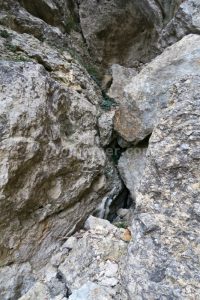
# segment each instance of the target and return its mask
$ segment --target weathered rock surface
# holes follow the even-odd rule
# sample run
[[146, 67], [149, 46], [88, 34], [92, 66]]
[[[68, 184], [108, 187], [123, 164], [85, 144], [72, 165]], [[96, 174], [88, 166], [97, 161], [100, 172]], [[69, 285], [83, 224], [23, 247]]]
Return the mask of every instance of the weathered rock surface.
[[[51, 258], [47, 266], [36, 273], [33, 283], [19, 300], [33, 300], [37, 299], [60, 300], [68, 299], [75, 300], [96, 300], [127, 299], [127, 295], [121, 285], [119, 263], [121, 257], [126, 250], [131, 237], [127, 238], [127, 230], [118, 228], [114, 226], [107, 221], [90, 216], [85, 225], [85, 229], [78, 232], [72, 237], [67, 239]], [[7, 297], [6, 299], [16, 299]], [[8, 267], [7, 271], [12, 267]]]
[[33, 274], [33, 270], [30, 264], [31, 263], [25, 263], [23, 264], [16, 264], [2, 268], [0, 270], [0, 295], [1, 299], [5, 300], [16, 299], [20, 298], [21, 294], [25, 294], [26, 293], [31, 289], [35, 282], [35, 277]]
[[200, 254], [199, 240], [200, 236], [199, 225], [200, 175], [200, 116], [199, 112], [200, 102], [200, 76], [189, 76], [174, 85], [170, 91], [171, 105], [163, 111], [162, 117], [152, 135], [150, 142], [145, 170], [136, 202], [136, 210], [132, 228], [133, 239], [128, 250], [127, 258], [124, 262], [124, 284], [127, 288], [130, 299], [198, 299], [200, 292], [200, 276], [199, 272], [200, 266], [199, 258]]
[[114, 119], [115, 111], [113, 110], [109, 112], [102, 113], [98, 120], [98, 123], [100, 138], [102, 146], [106, 146], [110, 144], [112, 141], [113, 135]]
[[133, 77], [137, 75], [137, 71], [132, 68], [128, 68], [121, 66], [117, 64], [115, 64], [111, 66], [112, 76], [112, 83], [109, 89], [108, 94], [111, 98], [115, 99], [116, 103], [119, 105], [123, 105], [123, 103], [125, 100], [124, 94], [123, 94], [125, 86], [130, 83], [130, 81]]
[[52, 47], [62, 51], [70, 49], [71, 53], [82, 61], [86, 61], [88, 65], [91, 61], [91, 60], [84, 42], [79, 24], [77, 6], [76, 1], [70, 0], [47, 0], [37, 1], [21, 0], [17, 1], [13, 0], [0, 1], [0, 24], [19, 33], [26, 33], [34, 37], [43, 42], [44, 41]]
[[146, 159], [146, 154], [147, 148], [145, 147], [131, 147], [133, 148], [128, 148], [122, 155], [119, 160], [118, 165], [118, 169], [123, 180], [123, 181], [130, 192], [133, 199], [135, 200], [137, 191], [140, 186], [140, 183], [142, 179], [145, 167]]
[[[0, 95], [1, 102], [0, 121], [0, 208], [2, 212], [0, 220], [0, 260], [2, 266], [30, 261], [35, 270], [46, 264], [50, 255], [59, 247], [62, 240], [80, 226], [91, 212], [95, 210], [104, 197], [116, 198], [121, 188], [121, 183], [116, 172], [107, 159], [104, 151], [101, 147], [97, 127], [97, 121], [100, 114], [99, 104], [102, 100], [101, 94], [98, 88], [84, 69], [66, 52], [60, 53], [34, 38], [26, 34], [21, 35], [1, 27], [3, 33], [0, 39], [0, 49], [3, 59], [0, 63], [0, 80], [1, 84]], [[5, 276], [0, 287], [0, 298], [4, 297], [7, 280]], [[4, 268], [0, 268], [0, 278], [5, 273]], [[18, 294], [22, 293], [21, 284], [18, 289]], [[27, 275], [19, 272], [21, 279]], [[16, 295], [9, 298], [14, 300]]]
[[159, 42], [162, 48], [166, 48], [168, 46], [173, 44], [185, 36], [191, 33], [198, 34], [196, 33], [200, 34], [200, 2], [197, 0], [191, 0], [189, 1], [182, 1], [182, 3], [174, 17], [161, 32]]
[[77, 8], [76, 1], [70, 0], [35, 0], [34, 2], [30, 0], [19, 0], [19, 1], [22, 5], [29, 13], [38, 18], [44, 21], [48, 24], [61, 29], [63, 32], [68, 29], [67, 26], [69, 26], [71, 21], [71, 26], [73, 26], [73, 22], [74, 22], [74, 24], [77, 19], [76, 12], [77, 14]]
[[[200, 6], [198, 0], [76, 0], [0, 0], [0, 212], [0, 300], [112, 300], [199, 299], [200, 289], [199, 265], [200, 250], [199, 246], [200, 196], [200, 126], [199, 114], [200, 100], [200, 36]], [[120, 173], [131, 195], [121, 182], [118, 172], [108, 158], [107, 150], [111, 150], [112, 159], [116, 160], [120, 151], [129, 147], [121, 156], [118, 164]], [[90, 216], [84, 228], [80, 230], [88, 216], [94, 212], [114, 223]], [[153, 131], [147, 155], [144, 140]], [[171, 44], [175, 44], [146, 66], [148, 62]], [[115, 104], [106, 94], [107, 90], [110, 98], [115, 98]], [[90, 64], [94, 61], [98, 67]], [[137, 204], [134, 212], [134, 200]], [[103, 106], [107, 111], [102, 113]], [[137, 147], [133, 146], [142, 140]], [[101, 86], [102, 92], [95, 81]]]
[[[118, 264], [122, 255], [127, 248], [127, 244], [124, 240], [125, 229], [120, 229], [112, 225], [108, 221], [90, 217], [87, 221], [85, 226], [88, 231], [80, 238], [70, 252], [69, 255], [59, 267], [59, 269], [64, 276], [73, 293], [77, 294], [76, 290], [83, 286], [88, 282], [96, 283], [100, 290], [104, 290], [103, 297], [108, 296], [104, 299], [126, 299], [126, 294], [125, 296], [120, 283], [120, 276]], [[91, 296], [91, 300], [96, 298]], [[71, 296], [73, 300], [75, 296]], [[124, 298], [121, 298], [123, 294]], [[87, 300], [87, 297], [83, 298]]]
[[79, 0], [79, 11], [81, 27], [86, 41], [89, 48], [96, 60], [106, 66], [116, 63], [130, 67], [134, 66], [136, 62], [140, 61], [147, 62], [158, 53], [158, 49], [156, 49], [156, 43], [161, 30], [167, 22], [171, 19], [178, 8], [182, 0], [155, 1], [153, 0], [126, 0], [111, 1], [105, 0], [101, 1], [85, 0]]
[[149, 135], [152, 131], [160, 116], [160, 111], [167, 106], [168, 102], [170, 102], [170, 95], [169, 91], [171, 86], [182, 78], [187, 75], [198, 75], [200, 71], [200, 67], [199, 63], [200, 57], [200, 36], [196, 35], [188, 35], [172, 46], [168, 48], [159, 56], [149, 64], [136, 76], [130, 78], [130, 83], [124, 87], [124, 95], [125, 99], [123, 103], [116, 112], [115, 117], [114, 128], [122, 138], [129, 142], [136, 143]]

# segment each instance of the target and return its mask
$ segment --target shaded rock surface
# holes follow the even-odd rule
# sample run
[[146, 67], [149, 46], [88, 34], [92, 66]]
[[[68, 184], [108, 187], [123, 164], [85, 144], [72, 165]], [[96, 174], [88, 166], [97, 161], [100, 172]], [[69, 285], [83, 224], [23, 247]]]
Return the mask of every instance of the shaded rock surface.
[[106, 66], [116, 63], [131, 67], [137, 65], [138, 61], [146, 62], [155, 56], [158, 52], [156, 44], [160, 31], [164, 26], [173, 16], [182, 1], [178, 0], [157, 1], [151, 0], [126, 0], [111, 1], [105, 0], [101, 1], [85, 0], [79, 0], [79, 8], [80, 22], [84, 37], [91, 52], [98, 62]]
[[200, 139], [199, 135], [200, 129], [200, 117], [199, 113], [200, 101], [200, 77], [190, 76], [173, 85], [171, 89], [171, 105], [163, 111], [163, 115], [153, 133], [150, 142], [145, 170], [136, 201], [136, 210], [132, 227], [133, 240], [130, 245], [126, 260], [124, 260], [124, 284], [127, 288], [130, 299], [198, 299], [200, 290], [199, 261], [200, 250], [199, 245], [199, 210], [200, 188], [199, 184], [200, 178]]
[[125, 100], [124, 93], [124, 88], [126, 85], [130, 83], [130, 79], [131, 79], [138, 74], [136, 70], [132, 68], [128, 68], [121, 66], [117, 64], [115, 64], [111, 66], [112, 78], [112, 83], [108, 91], [108, 96], [114, 99], [115, 99], [116, 103], [121, 106], [126, 99]]

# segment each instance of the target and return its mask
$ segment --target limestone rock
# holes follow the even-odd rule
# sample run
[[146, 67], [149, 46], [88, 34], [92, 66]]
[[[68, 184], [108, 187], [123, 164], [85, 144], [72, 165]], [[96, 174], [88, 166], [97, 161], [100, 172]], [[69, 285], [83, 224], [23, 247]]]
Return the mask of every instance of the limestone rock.
[[[56, 47], [67, 47], [68, 39], [58, 27], [52, 26], [36, 16], [29, 13], [23, 6], [21, 6], [19, 2], [14, 0], [7, 0], [1, 1], [0, 8], [1, 6], [0, 24], [12, 29], [18, 32], [23, 33], [27, 33], [37, 38], [42, 41], [44, 40]], [[55, 8], [55, 5], [52, 1], [44, 1], [43, 0], [43, 4], [46, 3], [46, 7], [49, 7], [50, 2], [52, 5], [51, 9]], [[26, 1], [27, 4], [30, 1]]]
[[98, 120], [98, 124], [100, 136], [100, 138], [102, 146], [106, 146], [110, 144], [112, 141], [113, 135], [114, 119], [115, 111], [113, 110], [109, 112], [102, 113]]
[[112, 84], [108, 92], [109, 97], [114, 98], [117, 104], [122, 105], [123, 105], [124, 99], [123, 91], [125, 86], [130, 82], [131, 78], [132, 78], [137, 75], [137, 71], [136, 70], [132, 68], [128, 68], [115, 64], [111, 66], [112, 76]]
[[103, 290], [102, 299], [123, 299], [127, 299], [125, 292], [120, 283], [120, 271], [118, 265], [120, 259], [127, 248], [127, 243], [123, 241], [122, 236], [126, 230], [115, 227], [106, 220], [96, 218], [91, 216], [87, 221], [85, 227], [90, 230], [76, 235], [78, 239], [76, 244], [64, 261], [59, 267], [59, 271], [63, 274], [67, 284], [70, 288], [72, 292], [71, 299], [79, 299], [81, 292], [82, 290], [85, 296], [81, 299], [93, 299], [93, 295], [95, 289], [98, 297], [94, 299], [99, 299], [101, 291]]
[[48, 44], [52, 47], [57, 49], [61, 52], [69, 48], [73, 56], [80, 59], [86, 65], [91, 63], [91, 59], [81, 33], [79, 22], [77, 2], [73, 0], [37, 0], [33, 1], [29, 0], [21, 0], [17, 1], [13, 0], [5, 0], [0, 2], [0, 24], [19, 33], [26, 33], [36, 38], [40, 41]]
[[123, 180], [126, 186], [129, 190], [133, 199], [137, 198], [136, 197], [136, 193], [139, 187], [140, 187], [140, 183], [142, 179], [145, 167], [146, 158], [146, 154], [147, 148], [143, 147], [132, 147], [134, 148], [129, 148], [124, 152], [120, 158], [118, 163], [118, 167], [121, 177]]
[[[36, 267], [46, 263], [48, 258], [55, 249], [60, 246], [61, 240], [76, 229], [98, 205], [104, 197], [116, 197], [121, 189], [121, 183], [116, 171], [108, 161], [105, 153], [100, 144], [97, 128], [97, 120], [100, 113], [101, 92], [85, 70], [75, 60], [71, 59], [67, 52], [61, 53], [27, 34], [21, 35], [1, 26], [1, 30], [6, 30], [7, 35], [0, 38], [0, 49], [2, 56], [0, 75], [1, 88], [0, 93], [1, 108], [0, 117], [0, 151], [1, 155], [0, 170], [0, 206], [3, 213], [0, 219], [0, 230], [1, 234], [0, 243], [0, 253], [1, 266], [13, 263], [19, 263], [29, 260]], [[9, 40], [15, 50], [6, 47]], [[114, 184], [113, 177], [117, 180]]]
[[103, 288], [92, 282], [87, 282], [89, 283], [84, 284], [81, 288], [73, 292], [73, 293], [69, 298], [69, 300], [112, 300], [112, 298], [109, 294], [105, 292]]
[[162, 48], [173, 44], [182, 38], [186, 35], [193, 33], [198, 34], [196, 33], [200, 34], [200, 4], [198, 0], [192, 0], [188, 1], [182, 1], [182, 3], [177, 11], [175, 15], [172, 19], [162, 31], [160, 35], [160, 38], [159, 43]]
[[200, 101], [200, 76], [189, 76], [175, 84], [171, 90], [171, 104], [163, 112], [162, 117], [156, 127], [150, 140], [145, 171], [136, 200], [136, 210], [132, 228], [133, 240], [130, 244], [124, 269], [123, 281], [126, 286], [130, 299], [198, 299], [200, 291], [199, 257], [200, 253], [199, 242], [199, 219], [196, 209], [199, 205], [200, 195], [200, 141], [199, 137], [200, 127], [200, 117], [199, 113]]
[[49, 300], [51, 298], [49, 294], [49, 292], [46, 286], [43, 284], [39, 282], [37, 282], [25, 295], [19, 298], [19, 300], [36, 300], [47, 299]]
[[30, 264], [29, 263], [26, 263], [22, 264], [17, 264], [9, 266], [2, 268], [0, 268], [0, 299], [7, 300], [13, 299], [11, 300], [18, 299], [21, 295], [22, 294], [26, 294], [32, 287], [35, 283], [36, 279], [34, 275], [33, 276], [33, 271]]
[[35, 0], [34, 2], [29, 0], [21, 0], [19, 1], [22, 5], [28, 12], [34, 16], [39, 18], [45, 21], [46, 23], [59, 28], [63, 31], [64, 31], [71, 21], [71, 26], [73, 26], [72, 22], [76, 23], [75, 22], [77, 17], [76, 14], [77, 12], [76, 1], [64, 0]]
[[157, 28], [162, 22], [162, 14], [158, 5], [153, 1], [126, 0], [112, 1], [105, 0], [101, 1], [85, 0], [79, 0], [79, 12], [82, 31], [88, 46], [93, 55], [97, 61], [105, 66], [114, 64], [115, 63], [132, 66], [135, 60], [140, 59], [147, 60], [151, 55], [150, 45], [151, 41], [155, 39]]
[[115, 120], [114, 127], [118, 134], [127, 141], [136, 143], [149, 135], [152, 131], [160, 116], [160, 111], [165, 108], [170, 100], [170, 87], [181, 79], [188, 75], [198, 75], [200, 71], [199, 58], [200, 60], [200, 37], [197, 35], [188, 35], [172, 46], [168, 48], [159, 56], [150, 63], [136, 76], [130, 79], [130, 83], [124, 87], [124, 96], [126, 99], [126, 103], [119, 107], [115, 114]]

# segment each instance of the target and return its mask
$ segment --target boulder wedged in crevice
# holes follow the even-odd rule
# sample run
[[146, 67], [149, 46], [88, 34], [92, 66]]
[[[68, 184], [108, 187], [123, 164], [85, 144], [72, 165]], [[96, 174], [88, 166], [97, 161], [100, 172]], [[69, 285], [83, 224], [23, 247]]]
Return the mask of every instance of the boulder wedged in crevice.
[[147, 147], [131, 147], [133, 148], [128, 148], [122, 155], [119, 160], [118, 164], [118, 168], [120, 176], [125, 184], [127, 188], [130, 192], [131, 196], [134, 201], [136, 200], [136, 193], [140, 186], [140, 183], [142, 179], [144, 172], [145, 168], [146, 160]]
[[200, 50], [199, 45], [200, 39], [200, 35], [187, 35], [180, 41], [168, 48], [150, 63], [145, 66], [137, 76], [130, 76], [130, 80], [121, 93], [123, 100], [116, 110], [114, 121], [114, 131], [126, 141], [130, 143], [136, 144], [152, 133], [154, 127], [157, 123], [161, 115], [162, 109], [170, 105], [170, 89], [172, 85], [185, 76], [194, 74], [198, 75], [200, 70], [198, 62], [200, 58]]

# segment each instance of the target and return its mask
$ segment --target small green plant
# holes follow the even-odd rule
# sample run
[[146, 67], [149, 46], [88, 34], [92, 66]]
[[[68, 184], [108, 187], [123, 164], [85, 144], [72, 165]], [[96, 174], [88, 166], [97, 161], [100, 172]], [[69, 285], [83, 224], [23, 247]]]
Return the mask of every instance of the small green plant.
[[0, 32], [0, 36], [4, 38], [9, 38], [10, 35], [9, 34], [6, 30], [1, 30]]
[[87, 64], [83, 65], [93, 80], [100, 86], [101, 84], [101, 77], [100, 73], [96, 67], [94, 65], [90, 64]]
[[72, 15], [70, 15], [65, 23], [65, 29], [68, 34], [73, 30], [76, 30], [77, 29], [77, 25]]
[[103, 98], [103, 100], [101, 104], [102, 109], [109, 111], [111, 108], [116, 106], [116, 101], [115, 103], [114, 99], [110, 98], [105, 92], [102, 92]]
[[126, 229], [127, 228], [127, 224], [124, 222], [120, 222], [115, 224], [116, 227]]
[[17, 51], [17, 46], [10, 43], [9, 44], [8, 42], [7, 47], [10, 51], [15, 52]]
[[28, 62], [33, 61], [31, 59], [22, 55], [20, 55], [16, 57], [15, 60], [15, 61], [24, 62]]

